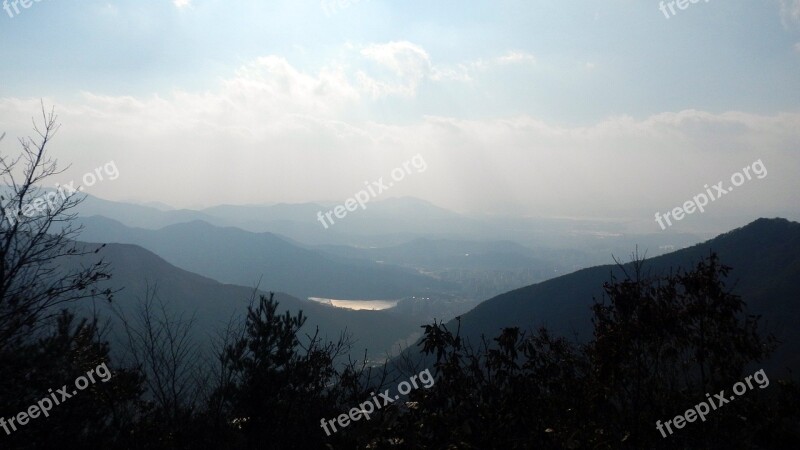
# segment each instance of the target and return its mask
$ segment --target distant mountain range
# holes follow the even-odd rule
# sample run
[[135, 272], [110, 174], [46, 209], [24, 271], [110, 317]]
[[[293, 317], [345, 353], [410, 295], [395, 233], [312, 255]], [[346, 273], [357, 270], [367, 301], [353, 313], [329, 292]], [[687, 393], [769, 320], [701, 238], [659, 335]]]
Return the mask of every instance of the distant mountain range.
[[422, 200], [411, 198], [393, 198], [369, 203], [365, 210], [359, 209], [343, 219], [337, 219], [335, 224], [326, 229], [317, 219], [317, 213], [331, 210], [335, 205], [312, 203], [263, 205], [221, 205], [199, 210], [179, 209], [165, 210], [165, 208], [105, 200], [87, 195], [86, 200], [79, 206], [78, 213], [84, 217], [98, 215], [110, 218], [133, 227], [156, 229], [175, 224], [200, 220], [219, 226], [233, 226], [252, 232], [273, 232], [307, 244], [321, 244], [346, 243], [371, 237], [384, 244], [388, 238], [394, 243], [404, 242], [416, 236], [433, 235], [454, 237], [490, 233], [492, 228], [480, 222], [443, 209]]
[[168, 210], [160, 204], [152, 206], [110, 201], [88, 196], [76, 211], [83, 217], [99, 215], [118, 221], [130, 227], [158, 229], [171, 225], [199, 220], [221, 227], [231, 226], [255, 233], [270, 232], [306, 245], [324, 245], [373, 246], [384, 247], [404, 244], [419, 238], [470, 241], [512, 241], [537, 250], [580, 249], [579, 268], [605, 262], [611, 253], [627, 253], [633, 238], [643, 247], [651, 248], [651, 255], [661, 247], [682, 248], [712, 236], [659, 231], [654, 223], [653, 233], [632, 235], [624, 221], [532, 218], [461, 214], [446, 210], [423, 200], [409, 197], [383, 199], [368, 203], [365, 210], [358, 209], [326, 229], [317, 220], [317, 211], [327, 212], [333, 204], [315, 203], [261, 205], [222, 205], [200, 210], [178, 209]]
[[157, 254], [170, 263], [187, 270], [222, 282], [248, 286], [259, 285], [262, 289], [286, 292], [303, 298], [316, 297], [346, 299], [397, 299], [409, 296], [456, 290], [458, 286], [416, 273], [412, 270], [360, 259], [342, 257], [304, 248], [271, 233], [254, 233], [231, 227], [218, 227], [199, 220], [186, 223], [173, 224], [157, 230], [129, 227], [110, 219], [96, 216], [79, 218], [84, 227], [81, 237], [84, 241], [136, 244]]

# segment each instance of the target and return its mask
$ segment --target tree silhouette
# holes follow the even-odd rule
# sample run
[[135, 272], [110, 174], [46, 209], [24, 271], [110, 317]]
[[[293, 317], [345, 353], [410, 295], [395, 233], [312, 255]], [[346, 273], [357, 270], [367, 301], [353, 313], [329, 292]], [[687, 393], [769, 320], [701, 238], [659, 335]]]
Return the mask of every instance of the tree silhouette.
[[[80, 257], [93, 256], [101, 248], [81, 244], [74, 241], [81, 229], [73, 225], [74, 209], [82, 199], [73, 191], [43, 189], [42, 183], [62, 172], [48, 154], [49, 145], [58, 129], [57, 116], [42, 107], [42, 124], [33, 123], [37, 138], [19, 139], [23, 150], [18, 157], [0, 156], [0, 176], [5, 184], [0, 191], [0, 378], [0, 417], [9, 418], [27, 410], [53, 390], [73, 384], [76, 378], [101, 364], [110, 364], [108, 344], [101, 337], [96, 319], [77, 319], [69, 309], [88, 299], [111, 301], [114, 291], [97, 287], [98, 282], [111, 278], [107, 266], [100, 257], [88, 266], [77, 265]], [[113, 375], [107, 382], [95, 383], [66, 402], [55, 407], [48, 417], [39, 417], [10, 434], [0, 430], [0, 447], [5, 448], [94, 448], [119, 433], [129, 421], [127, 411], [140, 392], [138, 375], [127, 371], [110, 369]]]
[[771, 390], [754, 389], [709, 415], [705, 421], [694, 423], [665, 438], [655, 429], [656, 420], [669, 420], [723, 389], [728, 390], [770, 355], [776, 344], [774, 337], [759, 330], [758, 317], [747, 314], [744, 301], [725, 286], [731, 268], [722, 265], [714, 253], [690, 269], [657, 277], [644, 275], [644, 261], [637, 259], [629, 265], [619, 265], [624, 277], [604, 283], [605, 296], [593, 305], [594, 336], [590, 343], [578, 344], [550, 335], [545, 328], [527, 336], [517, 328], [507, 328], [490, 343], [484, 339], [476, 349], [439, 322], [427, 326], [420, 345], [423, 353], [435, 359], [436, 384], [432, 389], [412, 393], [413, 406], [389, 425], [377, 431], [371, 448], [435, 449], [616, 448], [797, 448], [798, 396], [794, 383], [788, 380], [775, 381]]
[[57, 117], [53, 112], [47, 113], [42, 106], [42, 125], [33, 125], [38, 139], [29, 138], [21, 139], [22, 153], [17, 157], [0, 156], [0, 174], [6, 186], [0, 193], [0, 301], [0, 353], [6, 347], [15, 345], [35, 335], [37, 327], [48, 317], [57, 313], [59, 306], [65, 306], [86, 298], [98, 298], [110, 301], [114, 293], [108, 289], [101, 291], [95, 288], [99, 281], [110, 278], [107, 265], [100, 259], [90, 266], [69, 270], [70, 262], [82, 256], [97, 253], [99, 248], [85, 247], [74, 242], [81, 228], [72, 224], [75, 215], [72, 211], [83, 199], [73, 190], [46, 190], [42, 186], [48, 179], [62, 172], [48, 154], [48, 145], [58, 130]]
[[256, 305], [248, 308], [244, 335], [226, 348], [223, 357], [231, 366], [233, 374], [231, 383], [220, 387], [220, 396], [226, 400], [228, 422], [231, 426], [233, 438], [242, 439], [246, 448], [263, 448], [265, 441], [278, 448], [295, 449], [322, 448], [325, 435], [319, 429], [320, 419], [338, 414], [337, 401], [340, 397], [336, 386], [339, 376], [334, 362], [349, 349], [344, 336], [337, 342], [324, 343], [317, 333], [302, 340], [299, 333], [306, 320], [301, 310], [295, 317], [287, 311], [282, 315], [278, 313], [278, 303], [271, 292], [269, 299], [262, 295]]

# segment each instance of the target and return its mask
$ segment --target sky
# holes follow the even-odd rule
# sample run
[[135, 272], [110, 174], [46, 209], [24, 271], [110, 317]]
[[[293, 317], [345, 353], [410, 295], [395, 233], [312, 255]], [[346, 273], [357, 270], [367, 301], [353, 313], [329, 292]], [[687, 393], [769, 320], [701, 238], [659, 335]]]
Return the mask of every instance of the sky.
[[0, 155], [12, 155], [20, 150], [15, 138], [31, 134], [31, 118], [39, 115], [40, 102], [55, 109], [62, 127], [51, 147], [52, 156], [71, 167], [56, 180], [63, 184], [113, 160], [121, 175], [86, 188], [85, 192], [112, 200], [157, 201], [179, 207], [321, 201], [340, 202], [413, 158], [424, 158], [426, 170], [403, 179], [382, 196], [414, 196], [455, 211], [549, 217], [640, 218], [651, 220], [655, 211], [667, 211], [761, 159], [769, 174], [753, 179], [714, 205], [714, 214], [785, 215], [797, 212], [800, 160], [800, 0], [701, 0], [682, 9], [654, 0], [494, 1], [332, 0], [253, 1], [247, 0], [43, 0], [0, 11], [0, 96]]

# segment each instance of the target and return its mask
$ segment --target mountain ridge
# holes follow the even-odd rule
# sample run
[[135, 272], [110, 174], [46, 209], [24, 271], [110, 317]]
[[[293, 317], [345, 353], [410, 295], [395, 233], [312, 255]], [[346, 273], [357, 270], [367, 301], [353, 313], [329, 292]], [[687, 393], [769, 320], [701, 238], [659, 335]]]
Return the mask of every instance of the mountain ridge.
[[[681, 267], [688, 268], [713, 251], [717, 253], [722, 263], [732, 267], [728, 285], [745, 300], [750, 313], [762, 315], [762, 324], [777, 334], [779, 339], [789, 344], [778, 348], [773, 359], [794, 368], [800, 367], [797, 344], [800, 340], [800, 332], [794, 324], [800, 323], [800, 303], [796, 299], [794, 280], [800, 279], [800, 224], [779, 218], [771, 219], [761, 218], [746, 225], [722, 234], [705, 242], [647, 260], [644, 267], [654, 275]], [[483, 335], [490, 337], [497, 336], [502, 328], [516, 326], [529, 330], [544, 325], [555, 333], [585, 341], [591, 334], [591, 307], [593, 299], [602, 297], [602, 284], [613, 276], [622, 277], [621, 270], [613, 264], [587, 268], [505, 293], [484, 301], [460, 317], [462, 335], [475, 342]], [[448, 321], [448, 327], [457, 327], [456, 320]]]

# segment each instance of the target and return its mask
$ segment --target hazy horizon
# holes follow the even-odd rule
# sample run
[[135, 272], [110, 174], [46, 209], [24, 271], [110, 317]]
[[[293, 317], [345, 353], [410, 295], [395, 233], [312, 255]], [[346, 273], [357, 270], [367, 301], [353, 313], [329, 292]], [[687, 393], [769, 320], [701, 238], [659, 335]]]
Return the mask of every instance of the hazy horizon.
[[795, 213], [800, 136], [800, 90], [794, 88], [800, 75], [800, 0], [699, 2], [667, 20], [656, 2], [576, 2], [556, 7], [545, 2], [472, 3], [367, 1], [338, 3], [311, 1], [277, 3], [165, 0], [144, 5], [134, 1], [40, 2], [14, 16], [0, 15], [1, 58], [15, 63], [0, 67], [0, 130], [9, 133], [0, 146], [4, 153], [18, 151], [14, 138], [31, 134], [31, 116], [38, 116], [40, 100], [57, 111], [62, 127], [51, 148], [54, 157], [73, 168], [62, 176], [66, 181], [113, 160], [122, 175], [113, 182], [99, 183], [85, 192], [112, 200], [160, 201], [178, 208], [233, 204], [341, 202], [418, 154], [425, 159], [427, 171], [410, 175], [379, 197], [412, 196], [457, 212], [549, 217], [622, 218], [653, 222], [653, 214], [670, 210], [759, 159], [770, 175], [746, 182], [740, 191], [711, 205], [704, 215], [785, 216]]

